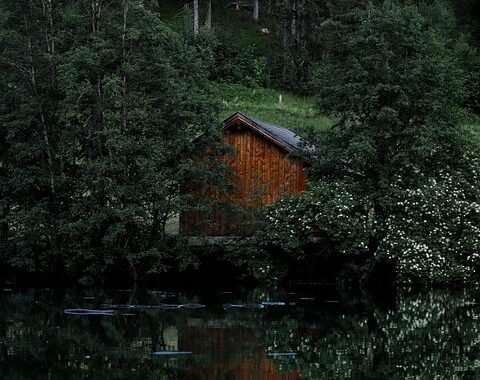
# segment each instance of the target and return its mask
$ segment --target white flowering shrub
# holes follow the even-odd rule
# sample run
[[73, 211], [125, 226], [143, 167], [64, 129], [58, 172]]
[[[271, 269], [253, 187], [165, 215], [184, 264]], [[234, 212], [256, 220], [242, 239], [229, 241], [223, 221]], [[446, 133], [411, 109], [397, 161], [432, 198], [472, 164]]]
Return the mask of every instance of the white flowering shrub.
[[476, 271], [480, 265], [480, 171], [477, 159], [472, 159], [469, 169], [461, 173], [440, 172], [437, 178], [429, 178], [419, 187], [398, 192], [390, 214], [385, 223], [386, 236], [382, 241], [377, 253], [396, 261], [399, 280], [403, 282], [419, 281], [433, 283], [469, 282], [476, 279]]
[[[301, 259], [303, 251], [311, 237], [322, 237], [322, 246], [330, 245], [335, 252], [350, 254], [368, 253], [366, 257], [372, 257], [374, 262], [387, 259], [395, 263], [399, 282], [449, 283], [477, 281], [480, 268], [480, 161], [471, 152], [462, 159], [463, 164], [455, 170], [447, 168], [439, 172], [426, 175], [419, 174], [415, 187], [406, 185], [410, 179], [398, 176], [380, 198], [374, 198], [371, 194], [362, 200], [351, 183], [339, 180], [335, 181], [324, 179], [314, 183], [309, 191], [301, 195], [285, 197], [272, 206], [267, 215], [261, 234], [262, 241], [277, 246]], [[381, 205], [381, 213], [374, 213], [374, 202]], [[369, 271], [366, 265], [362, 270]]]
[[348, 183], [340, 181], [330, 182], [322, 180], [315, 183], [310, 190], [301, 195], [291, 196], [283, 198], [271, 207], [266, 217], [266, 221], [262, 233], [262, 238], [280, 246], [288, 252], [300, 252], [311, 236], [322, 237], [327, 242], [333, 243], [340, 252], [347, 253], [358, 253], [366, 250], [370, 230], [373, 223], [367, 216], [361, 200], [357, 199], [352, 193]]

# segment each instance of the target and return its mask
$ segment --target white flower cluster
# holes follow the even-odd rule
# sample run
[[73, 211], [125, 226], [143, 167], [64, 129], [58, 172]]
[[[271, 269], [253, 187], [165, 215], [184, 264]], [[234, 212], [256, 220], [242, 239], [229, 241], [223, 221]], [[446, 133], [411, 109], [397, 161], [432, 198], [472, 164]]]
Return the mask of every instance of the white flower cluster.
[[341, 182], [331, 183], [321, 182], [302, 196], [292, 196], [281, 199], [271, 208], [266, 218], [266, 236], [288, 250], [300, 249], [309, 237], [316, 234], [332, 241], [340, 243], [339, 251], [347, 253], [358, 253], [367, 249], [368, 234], [372, 224], [366, 215], [363, 206]]
[[[392, 259], [396, 260], [401, 280], [407, 282], [412, 279], [427, 282], [440, 282], [469, 281], [473, 280], [476, 268], [480, 265], [480, 224], [478, 199], [469, 199], [470, 188], [460, 181], [455, 180], [453, 176], [443, 171], [438, 180], [429, 179], [421, 188], [405, 190], [396, 203], [397, 211], [390, 216], [386, 223], [387, 234], [381, 245], [381, 253]], [[480, 194], [479, 188], [476, 194]]]

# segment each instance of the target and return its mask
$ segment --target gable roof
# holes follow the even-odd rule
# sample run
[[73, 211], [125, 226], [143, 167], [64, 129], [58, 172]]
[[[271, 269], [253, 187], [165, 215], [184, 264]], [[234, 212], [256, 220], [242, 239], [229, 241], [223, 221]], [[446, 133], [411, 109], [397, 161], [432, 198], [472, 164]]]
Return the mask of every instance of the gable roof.
[[228, 127], [239, 122], [248, 126], [272, 142], [290, 152], [295, 152], [302, 153], [302, 138], [289, 129], [268, 123], [255, 119], [238, 112], [235, 113], [224, 121], [224, 127]]

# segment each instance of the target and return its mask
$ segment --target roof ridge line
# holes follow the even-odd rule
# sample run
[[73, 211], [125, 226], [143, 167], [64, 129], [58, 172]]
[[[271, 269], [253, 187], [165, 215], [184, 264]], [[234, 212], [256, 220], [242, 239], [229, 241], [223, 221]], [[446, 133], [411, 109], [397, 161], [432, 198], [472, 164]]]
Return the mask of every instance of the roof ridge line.
[[283, 146], [289, 151], [293, 150], [297, 151], [301, 151], [299, 144], [299, 142], [302, 138], [295, 132], [285, 127], [280, 126], [259, 120], [251, 117], [239, 111], [237, 111], [229, 117], [224, 121], [224, 125], [229, 123], [232, 120], [236, 118], [240, 118], [242, 119], [263, 134], [264, 134], [274, 141], [279, 145]]

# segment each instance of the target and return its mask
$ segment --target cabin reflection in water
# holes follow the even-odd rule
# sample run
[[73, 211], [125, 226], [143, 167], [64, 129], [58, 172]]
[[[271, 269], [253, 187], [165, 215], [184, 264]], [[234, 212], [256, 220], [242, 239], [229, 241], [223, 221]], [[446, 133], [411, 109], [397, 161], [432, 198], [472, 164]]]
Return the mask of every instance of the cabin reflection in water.
[[209, 379], [242, 380], [296, 380], [302, 378], [300, 372], [286, 369], [289, 358], [269, 359], [264, 346], [259, 341], [254, 330], [254, 325], [246, 321], [223, 320], [207, 320], [196, 318], [189, 318], [184, 326], [180, 328], [175, 335], [170, 327], [164, 330], [164, 340], [166, 348], [175, 348], [179, 351], [185, 351], [192, 352], [199, 360], [194, 360], [192, 367], [181, 374], [178, 378], [186, 380], [205, 380]]

